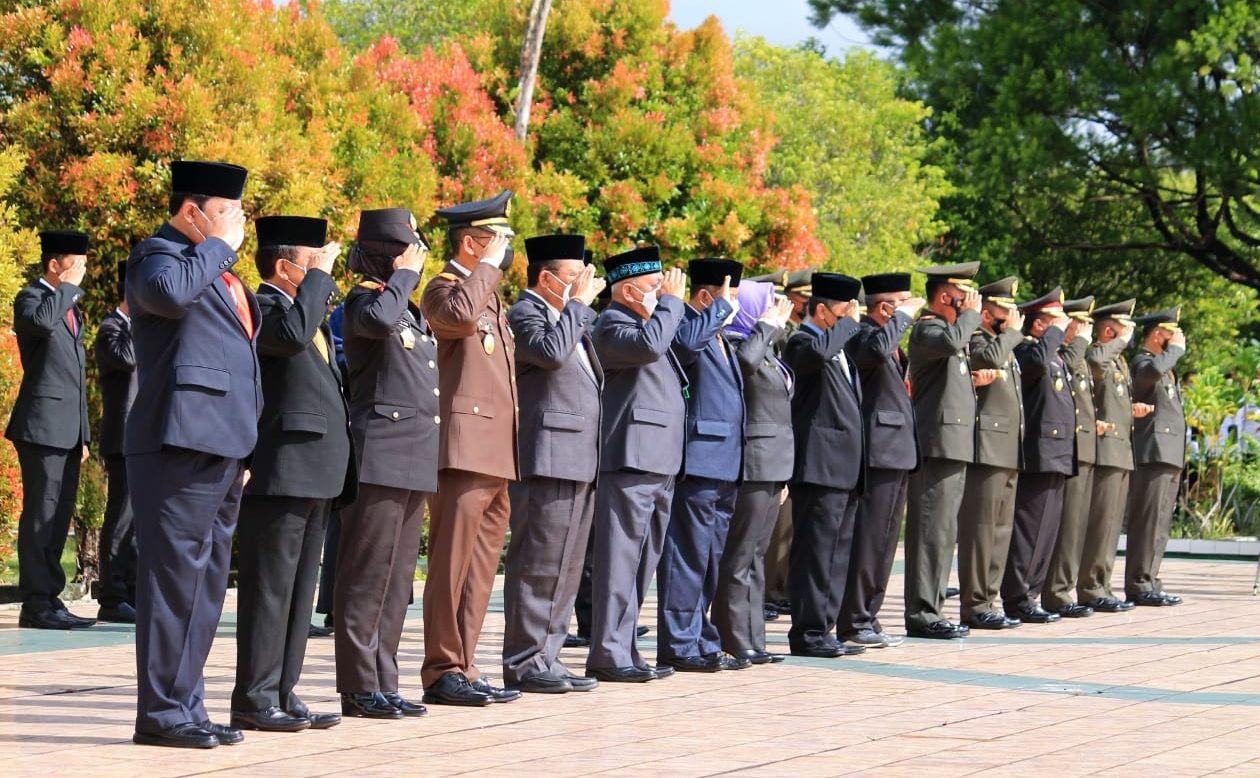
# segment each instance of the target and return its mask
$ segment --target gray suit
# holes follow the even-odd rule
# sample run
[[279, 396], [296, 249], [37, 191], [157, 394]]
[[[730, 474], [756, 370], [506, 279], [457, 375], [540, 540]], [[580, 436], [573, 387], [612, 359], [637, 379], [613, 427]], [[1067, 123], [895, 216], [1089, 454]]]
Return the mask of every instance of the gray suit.
[[1107, 343], [1092, 346], [1085, 354], [1094, 384], [1094, 404], [1096, 419], [1107, 424], [1104, 434], [1098, 437], [1089, 516], [1077, 583], [1077, 602], [1084, 604], [1099, 598], [1114, 598], [1111, 581], [1129, 490], [1130, 473], [1133, 469], [1132, 430], [1132, 387], [1127, 363], [1122, 355], [1126, 341], [1115, 339]]
[[907, 629], [922, 629], [945, 619], [942, 612], [958, 528], [958, 514], [967, 477], [967, 465], [975, 459], [976, 397], [970, 374], [967, 352], [969, 336], [979, 324], [979, 312], [964, 309], [952, 325], [932, 313], [922, 314], [912, 328], [907, 349], [914, 412], [922, 463], [910, 479], [907, 504], [905, 597]]
[[1013, 525], [1018, 474], [1023, 462], [1023, 442], [1024, 426], [1020, 370], [1012, 350], [1023, 341], [1023, 335], [1017, 330], [1006, 330], [997, 336], [981, 329], [973, 335], [970, 345], [970, 368], [1005, 370], [1004, 376], [977, 391], [977, 461], [969, 467], [958, 527], [958, 542], [961, 618], [967, 620], [995, 610], [1004, 573]]
[[518, 440], [522, 480], [509, 485], [512, 506], [504, 588], [505, 627], [503, 652], [504, 680], [510, 687], [533, 675], [565, 676], [568, 672], [559, 659], [580, 579], [594, 508], [594, 486], [599, 460], [602, 370], [587, 333], [597, 317], [594, 309], [574, 299], [558, 312], [533, 291], [525, 291], [507, 315], [514, 336], [518, 397], [520, 404]]
[[604, 444], [600, 459], [600, 486], [596, 495], [596, 520], [593, 526], [593, 622], [587, 669], [649, 667], [637, 648], [635, 633], [639, 611], [658, 563], [669, 518], [675, 482], [682, 465], [686, 411], [684, 396], [686, 377], [669, 349], [684, 315], [684, 303], [669, 295], [663, 296], [649, 321], [616, 301], [600, 314], [591, 338], [605, 372], [601, 430]]
[[1131, 600], [1143, 592], [1159, 592], [1163, 590], [1159, 570], [1167, 543], [1179, 481], [1185, 458], [1186, 421], [1174, 367], [1185, 353], [1183, 348], [1170, 345], [1164, 353], [1157, 355], [1143, 348], [1131, 364], [1134, 401], [1155, 405], [1152, 413], [1134, 422], [1133, 443], [1135, 466], [1128, 507], [1128, 541], [1126, 550], [1125, 595]]

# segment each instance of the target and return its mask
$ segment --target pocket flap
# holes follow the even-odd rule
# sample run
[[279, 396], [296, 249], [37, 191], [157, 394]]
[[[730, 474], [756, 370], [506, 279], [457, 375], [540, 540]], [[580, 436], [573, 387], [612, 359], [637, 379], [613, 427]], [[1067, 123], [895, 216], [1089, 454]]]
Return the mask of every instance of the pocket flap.
[[696, 433], [702, 436], [726, 438], [730, 433], [730, 424], [724, 421], [716, 420], [696, 419]]
[[772, 422], [751, 422], [746, 425], [746, 437], [751, 438], [765, 438], [774, 437], [780, 429], [780, 425]]
[[1041, 437], [1046, 438], [1059, 439], [1063, 439], [1067, 437], [1069, 433], [1074, 434], [1074, 430], [1069, 430], [1067, 426], [1059, 424], [1046, 423], [1042, 425], [1041, 433]]
[[634, 422], [639, 422], [664, 427], [668, 426], [670, 422], [670, 414], [665, 411], [647, 408], [633, 408], [631, 417]]
[[876, 416], [877, 425], [885, 426], [900, 427], [905, 425], [905, 420], [904, 415], [901, 411], [882, 410], [878, 410]]
[[972, 416], [962, 414], [958, 412], [948, 409], [941, 410], [940, 423], [943, 425], [958, 425], [971, 424], [973, 420]]
[[281, 427], [283, 431], [321, 433], [327, 432], [327, 417], [323, 414], [308, 412], [282, 412], [281, 417]]
[[175, 383], [180, 386], [198, 386], [218, 391], [225, 392], [230, 388], [230, 373], [226, 370], [211, 367], [195, 365], [175, 365]]
[[466, 396], [455, 396], [452, 400], [451, 413], [474, 415], [481, 416], [487, 418], [493, 418], [495, 414], [487, 402], [479, 399]]
[[578, 414], [564, 411], [552, 410], [545, 410], [542, 415], [542, 427], [549, 429], [575, 431], [582, 431], [585, 426], [585, 416]]
[[988, 432], [994, 432], [1009, 433], [1011, 428], [1011, 423], [1009, 417], [1003, 415], [987, 414], [981, 414], [979, 417], [979, 427], [981, 431]]
[[392, 404], [380, 403], [374, 404], [374, 410], [377, 415], [396, 421], [413, 418], [417, 415], [417, 409], [413, 407]]

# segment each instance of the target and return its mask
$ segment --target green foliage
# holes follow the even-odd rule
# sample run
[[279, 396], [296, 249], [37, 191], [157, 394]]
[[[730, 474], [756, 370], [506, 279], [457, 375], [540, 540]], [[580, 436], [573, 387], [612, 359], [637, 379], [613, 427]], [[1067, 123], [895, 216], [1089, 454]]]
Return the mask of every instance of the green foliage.
[[372, 47], [384, 37], [393, 37], [404, 50], [414, 53], [476, 30], [484, 25], [484, 17], [495, 4], [492, 0], [459, 0], [455, 2], [399, 2], [395, 0], [330, 0], [319, 3], [318, 10], [333, 27], [341, 41], [354, 51]]
[[827, 266], [853, 275], [911, 269], [919, 260], [919, 251], [944, 232], [945, 226], [935, 218], [939, 199], [951, 191], [943, 169], [925, 161], [930, 150], [922, 128], [932, 114], [922, 103], [898, 97], [899, 75], [894, 67], [869, 53], [858, 52], [836, 61], [811, 48], [786, 49], [757, 38], [740, 38], [735, 48], [737, 74], [758, 86], [760, 99], [773, 110], [777, 143], [769, 155], [767, 181], [780, 187], [803, 186], [810, 194], [819, 219], [818, 236], [831, 256]]

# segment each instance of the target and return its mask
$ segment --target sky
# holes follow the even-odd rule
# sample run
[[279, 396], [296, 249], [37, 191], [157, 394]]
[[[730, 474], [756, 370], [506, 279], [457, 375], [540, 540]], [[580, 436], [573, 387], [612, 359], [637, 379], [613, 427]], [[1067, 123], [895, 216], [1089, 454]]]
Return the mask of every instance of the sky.
[[807, 0], [670, 0], [670, 16], [681, 29], [688, 29], [698, 26], [708, 15], [716, 15], [732, 38], [737, 31], [760, 35], [776, 45], [792, 46], [812, 36], [818, 38], [830, 53], [839, 54], [854, 46], [872, 48], [866, 35], [847, 18], [838, 19], [824, 29], [815, 28], [808, 21], [811, 12]]

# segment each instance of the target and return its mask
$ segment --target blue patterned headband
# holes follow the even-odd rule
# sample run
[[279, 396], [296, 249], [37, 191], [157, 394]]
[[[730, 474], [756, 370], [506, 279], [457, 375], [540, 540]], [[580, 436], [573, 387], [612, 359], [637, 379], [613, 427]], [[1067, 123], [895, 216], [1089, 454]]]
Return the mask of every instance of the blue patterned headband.
[[631, 277], [645, 275], [662, 271], [662, 265], [659, 260], [649, 261], [632, 262], [617, 266], [607, 272], [606, 277], [609, 284], [613, 284]]

